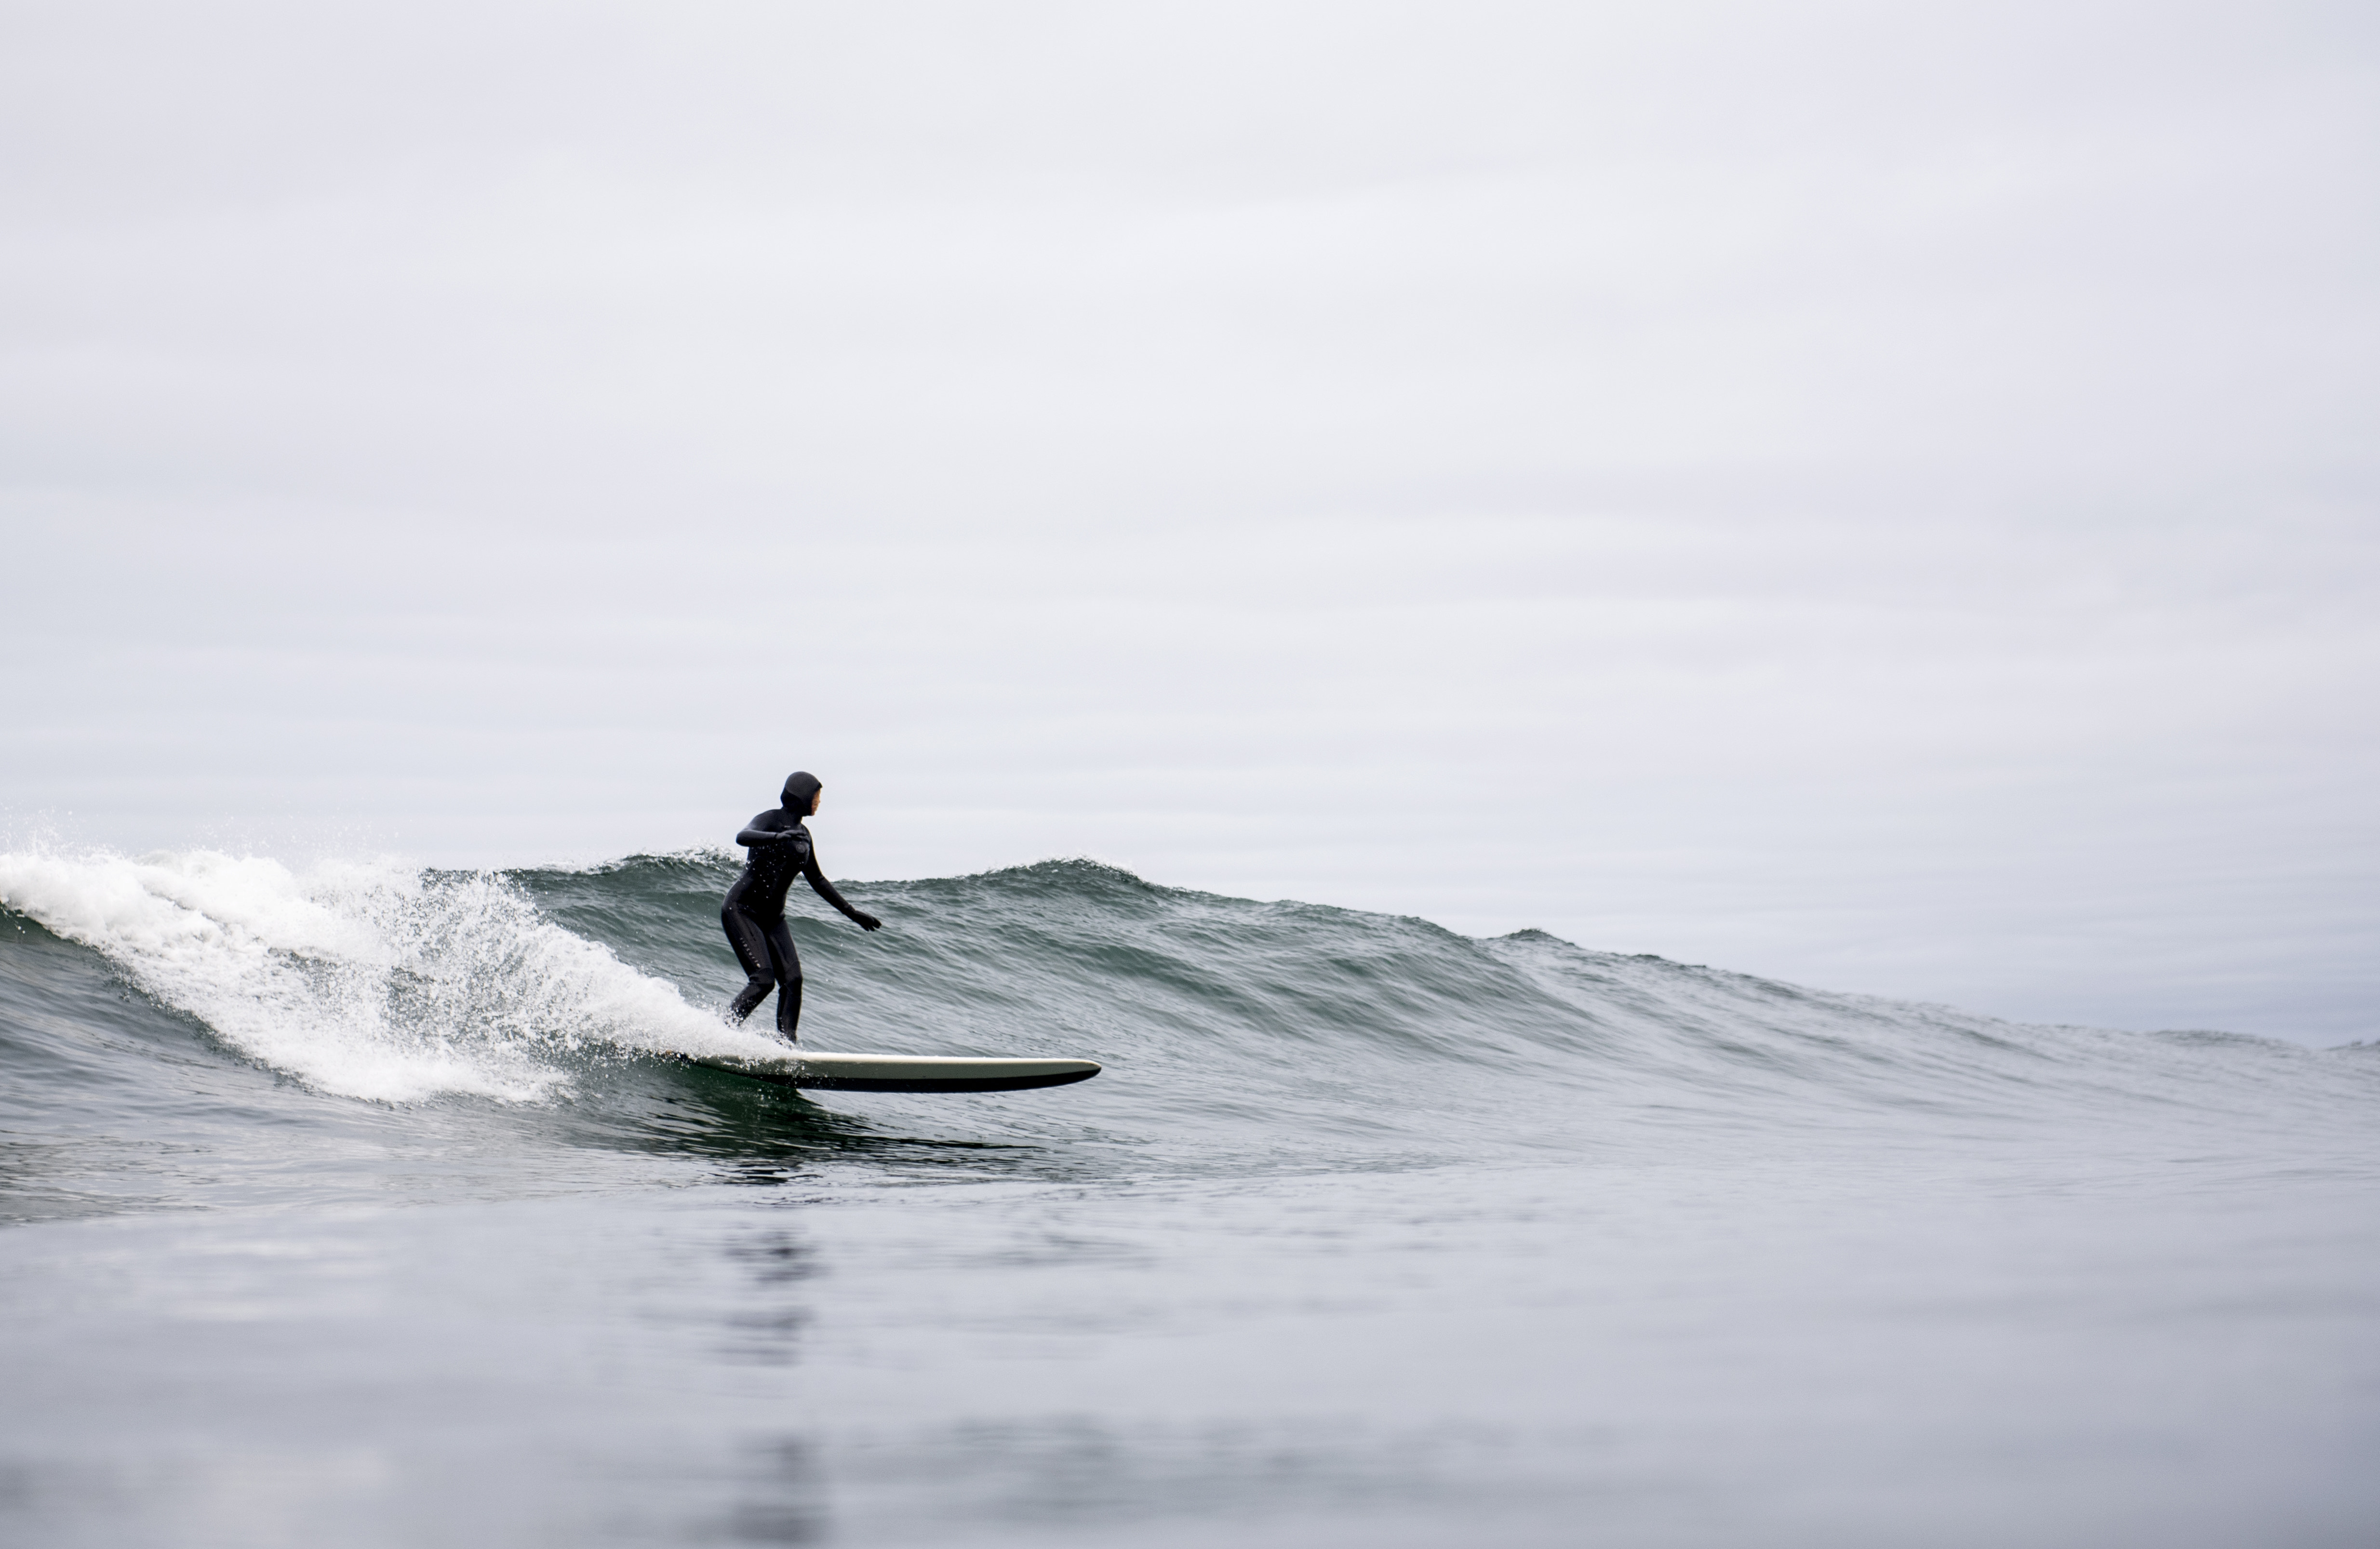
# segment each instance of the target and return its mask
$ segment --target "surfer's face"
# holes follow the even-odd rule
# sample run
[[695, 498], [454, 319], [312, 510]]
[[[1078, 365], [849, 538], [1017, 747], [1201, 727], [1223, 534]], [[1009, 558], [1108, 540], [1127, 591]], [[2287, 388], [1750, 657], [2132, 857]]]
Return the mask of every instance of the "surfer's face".
[[817, 814], [822, 803], [823, 790], [821, 788], [813, 793], [808, 811], [811, 815]]

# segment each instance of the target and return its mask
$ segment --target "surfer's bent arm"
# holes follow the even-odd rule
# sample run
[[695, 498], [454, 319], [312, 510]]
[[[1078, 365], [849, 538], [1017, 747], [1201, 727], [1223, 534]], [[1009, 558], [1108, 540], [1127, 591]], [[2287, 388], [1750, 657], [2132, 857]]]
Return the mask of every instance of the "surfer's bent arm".
[[771, 829], [748, 825], [736, 835], [735, 841], [739, 846], [751, 847], [761, 844], [778, 842], [792, 839], [798, 833], [798, 829]]
[[866, 930], [879, 929], [881, 922], [872, 915], [857, 909], [846, 901], [825, 877], [814, 854], [805, 866], [803, 874], [812, 889], [819, 896]]

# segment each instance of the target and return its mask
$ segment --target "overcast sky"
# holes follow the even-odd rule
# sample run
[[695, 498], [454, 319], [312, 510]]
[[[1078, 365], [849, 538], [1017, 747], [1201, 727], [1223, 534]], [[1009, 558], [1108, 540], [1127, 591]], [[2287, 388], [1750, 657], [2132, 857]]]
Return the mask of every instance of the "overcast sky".
[[2032, 1019], [2239, 1029], [2325, 1043], [2380, 1034], [2380, 15], [2370, 5], [563, 5], [5, 6], [0, 19], [0, 840], [396, 852], [443, 864], [589, 858], [723, 842], [797, 765], [828, 782], [820, 851], [839, 877], [937, 876], [1084, 853], [1172, 884], [1417, 914], [1475, 934], [1538, 926], [1580, 942]]

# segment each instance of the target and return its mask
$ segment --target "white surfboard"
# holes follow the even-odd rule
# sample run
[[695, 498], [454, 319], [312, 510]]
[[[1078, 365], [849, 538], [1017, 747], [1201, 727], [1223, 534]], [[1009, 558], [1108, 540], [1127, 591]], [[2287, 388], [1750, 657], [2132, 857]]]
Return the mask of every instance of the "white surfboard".
[[1088, 1079], [1102, 1070], [1099, 1063], [1083, 1059], [872, 1055], [806, 1051], [752, 1058], [676, 1055], [687, 1063], [795, 1088], [882, 1092], [944, 1093], [1012, 1091], [1065, 1084]]

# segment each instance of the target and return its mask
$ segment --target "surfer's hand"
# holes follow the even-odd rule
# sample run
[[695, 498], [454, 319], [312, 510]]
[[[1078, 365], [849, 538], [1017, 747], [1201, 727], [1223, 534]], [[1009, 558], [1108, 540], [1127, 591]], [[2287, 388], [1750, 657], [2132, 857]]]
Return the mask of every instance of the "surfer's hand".
[[855, 922], [865, 931], [872, 932], [881, 928], [881, 921], [877, 917], [865, 912], [856, 912], [852, 916]]

